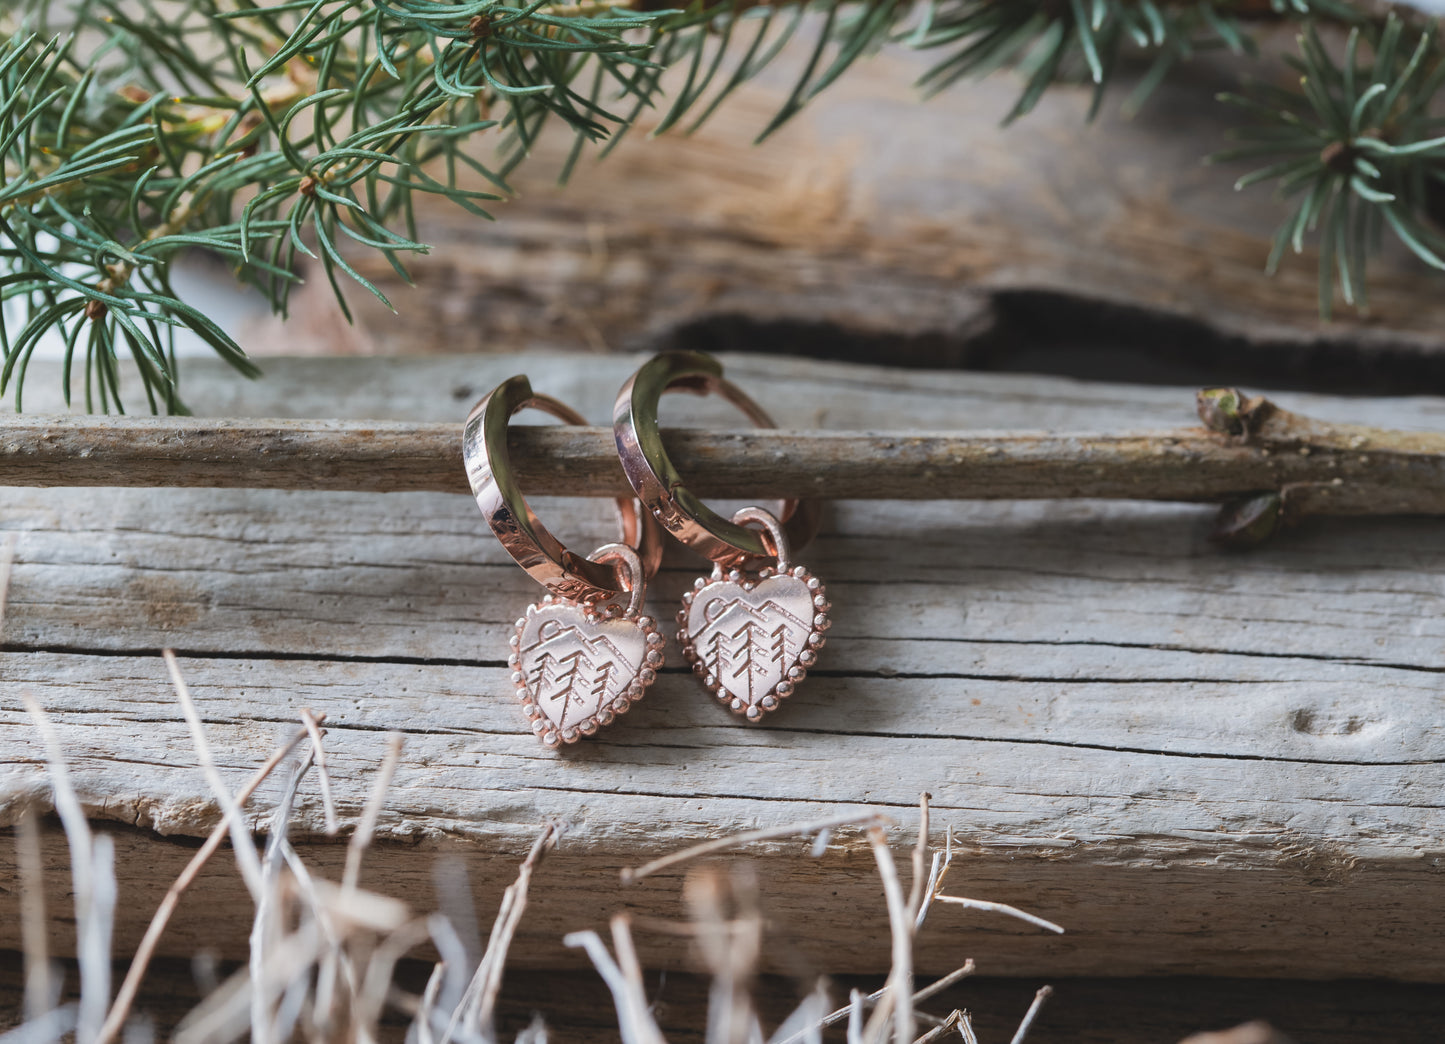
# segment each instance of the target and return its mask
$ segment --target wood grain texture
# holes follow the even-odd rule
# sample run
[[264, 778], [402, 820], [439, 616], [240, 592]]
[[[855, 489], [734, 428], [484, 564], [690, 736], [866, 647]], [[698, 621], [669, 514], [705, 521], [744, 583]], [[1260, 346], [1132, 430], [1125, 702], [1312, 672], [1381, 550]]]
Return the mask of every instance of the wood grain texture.
[[[1312, 514], [1445, 514], [1445, 435], [1318, 422], [1265, 404], [1261, 421], [1246, 439], [1194, 427], [1142, 433], [1031, 433], [744, 431], [664, 430], [669, 454], [693, 491], [702, 496], [775, 498], [1028, 500], [1074, 498], [1215, 502], [1267, 490], [1283, 492]], [[458, 424], [325, 420], [300, 421], [19, 415], [0, 418], [0, 485], [52, 487], [102, 486], [302, 489], [377, 492], [467, 492]], [[610, 428], [517, 426], [509, 434], [511, 465], [522, 490], [536, 494], [606, 497], [630, 493]]]
[[[875, 807], [896, 816], [907, 844], [919, 791], [933, 792], [937, 829], [951, 828], [963, 849], [958, 890], [1024, 906], [1069, 928], [1060, 938], [958, 911], [936, 911], [919, 951], [923, 971], [943, 972], [971, 955], [991, 974], [1203, 974], [1444, 979], [1445, 742], [1438, 677], [1445, 664], [1445, 535], [1428, 520], [1317, 520], [1249, 557], [1217, 552], [1205, 542], [1209, 510], [1181, 504], [838, 502], [803, 560], [829, 583], [836, 623], [820, 669], [764, 728], [748, 728], [711, 705], [676, 663], [625, 721], [559, 759], [526, 731], [506, 684], [505, 634], [535, 590], [484, 531], [470, 498], [433, 492], [378, 497], [331, 491], [7, 490], [0, 525], [19, 537], [0, 679], [0, 816], [47, 796], [34, 736], [18, 710], [18, 692], [33, 691], [55, 716], [92, 814], [117, 824], [120, 866], [142, 868], [126, 881], [120, 939], [129, 939], [214, 815], [156, 650], [176, 646], [228, 780], [238, 781], [307, 705], [328, 712], [332, 769], [345, 814], [356, 815], [388, 730], [402, 730], [408, 744], [366, 881], [424, 903], [439, 854], [464, 854], [482, 903], [493, 903], [544, 816], [565, 819], [569, 836], [541, 868], [516, 959], [534, 967], [570, 960], [557, 938], [622, 907], [664, 915], [675, 907], [680, 876], [668, 873], [619, 893], [619, 867], [729, 832]], [[1181, 422], [1189, 393], [1026, 378], [908, 375], [849, 366], [728, 360], [766, 405], [807, 402], [816, 426], [895, 423], [1082, 428]], [[304, 413], [319, 381], [350, 410], [429, 417], [468, 406], [478, 383], [525, 367], [538, 385], [596, 416], [633, 364], [624, 358], [537, 357], [515, 360], [354, 361], [342, 366], [278, 363], [267, 385], [205, 384], [229, 412]], [[835, 972], [881, 970], [887, 953], [882, 896], [866, 850], [844, 834], [814, 863], [804, 842], [771, 842], [752, 851], [785, 952]], [[245, 928], [215, 923], [214, 910], [244, 904], [235, 871], [218, 864], [183, 908], [166, 952], [188, 955], [200, 943], [239, 954]], [[1379, 401], [1280, 396], [1291, 409], [1407, 428], [1445, 428], [1438, 399]], [[610, 540], [605, 502], [539, 499], [539, 512], [570, 542]], [[661, 616], [700, 570], [681, 553], [669, 558], [650, 598]], [[308, 793], [299, 820], [309, 856], [335, 870], [342, 852], [320, 837], [316, 797]], [[686, 958], [677, 939], [648, 939], [647, 961], [673, 967]], [[59, 865], [64, 847], [52, 834], [47, 858]]]

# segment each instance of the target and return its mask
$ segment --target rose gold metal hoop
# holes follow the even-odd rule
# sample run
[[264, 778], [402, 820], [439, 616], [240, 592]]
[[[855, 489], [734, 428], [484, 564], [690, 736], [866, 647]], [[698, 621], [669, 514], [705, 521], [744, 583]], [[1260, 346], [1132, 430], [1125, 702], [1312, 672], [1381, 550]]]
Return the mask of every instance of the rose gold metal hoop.
[[633, 497], [616, 498], [623, 545], [636, 550], [640, 565], [634, 570], [613, 544], [604, 546], [591, 559], [576, 554], [560, 543], [536, 517], [516, 483], [509, 456], [506, 433], [512, 416], [527, 407], [544, 411], [568, 424], [586, 425], [585, 419], [561, 401], [533, 392], [527, 377], [518, 375], [502, 383], [472, 408], [463, 431], [463, 456], [472, 491], [487, 522], [510, 556], [532, 577], [557, 596], [581, 602], [600, 601], [639, 591], [659, 567], [663, 550], [660, 529], [649, 512], [639, 510]]
[[[621, 463], [637, 495], [667, 531], [689, 547], [717, 563], [732, 564], [752, 558], [771, 557], [773, 553], [758, 530], [744, 527], [717, 514], [687, 488], [664, 448], [657, 419], [660, 396], [669, 391], [687, 391], [698, 395], [717, 394], [741, 410], [758, 427], [777, 427], [770, 416], [742, 390], [724, 378], [722, 364], [710, 355], [692, 351], [662, 352], [645, 363], [622, 387], [614, 408], [614, 433]], [[821, 514], [815, 500], [785, 500], [781, 514], [791, 547], [802, 547], [815, 535]]]

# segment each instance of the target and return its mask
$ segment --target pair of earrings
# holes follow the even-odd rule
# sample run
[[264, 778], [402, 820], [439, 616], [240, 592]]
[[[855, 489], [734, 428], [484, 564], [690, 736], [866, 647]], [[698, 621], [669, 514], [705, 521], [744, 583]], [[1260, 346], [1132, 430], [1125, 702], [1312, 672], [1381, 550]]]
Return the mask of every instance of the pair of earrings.
[[511, 377], [478, 402], [464, 428], [463, 453], [471, 488], [487, 522], [510, 556], [549, 592], [517, 621], [509, 662], [518, 699], [542, 743], [553, 748], [594, 733], [641, 698], [663, 664], [665, 640], [655, 620], [644, 613], [646, 587], [661, 563], [664, 530], [714, 563], [710, 575], [697, 578], [678, 613], [677, 639], [703, 685], [731, 710], [755, 722], [789, 696], [815, 662], [830, 623], [824, 585], [790, 557], [816, 533], [820, 513], [816, 501], [785, 501], [780, 517], [758, 506], [741, 509], [729, 521], [715, 513], [688, 489], [664, 448], [657, 419], [660, 397], [671, 390], [720, 395], [760, 427], [776, 427], [766, 411], [724, 377], [720, 362], [701, 352], [665, 352], [650, 359], [621, 387], [612, 422], [620, 460], [637, 497], [617, 499], [622, 538], [583, 557], [567, 549], [541, 524], [517, 486], [508, 457], [507, 431], [511, 416], [525, 408], [538, 408], [569, 424], [586, 424], [581, 415], [556, 399], [534, 393], [526, 376]]

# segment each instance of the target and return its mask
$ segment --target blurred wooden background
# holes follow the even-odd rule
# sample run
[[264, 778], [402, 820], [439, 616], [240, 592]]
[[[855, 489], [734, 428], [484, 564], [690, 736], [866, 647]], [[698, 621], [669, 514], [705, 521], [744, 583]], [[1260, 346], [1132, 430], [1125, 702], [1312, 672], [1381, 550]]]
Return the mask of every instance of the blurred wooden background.
[[[1209, 547], [1206, 508], [1102, 505], [926, 505], [899, 515], [840, 504], [809, 564], [832, 565], [852, 607], [840, 620], [836, 677], [816, 679], [771, 736], [708, 717], [683, 673], [667, 676], [638, 713], [576, 760], [542, 762], [512, 707], [493, 648], [531, 589], [486, 541], [465, 498], [366, 499], [341, 495], [6, 491], [0, 526], [22, 535], [0, 684], [0, 808], [9, 816], [43, 787], [33, 740], [13, 698], [21, 685], [41, 693], [79, 748], [81, 782], [137, 868], [121, 935], [127, 941], [212, 815], [153, 654], [163, 643], [180, 646], [235, 774], [269, 748], [276, 720], [325, 701], [345, 739], [334, 769], [358, 802], [385, 727], [411, 728], [424, 765], [384, 824], [372, 884], [426, 895], [433, 850], [470, 851], [486, 920], [542, 805], [568, 811], [582, 826], [538, 877], [538, 918], [525, 921], [518, 966], [547, 966], [563, 921], [601, 918], [617, 868], [634, 856], [833, 803], [903, 808], [941, 776], [946, 813], [977, 842], [965, 890], [1068, 921], [1062, 942], [988, 921], [931, 942], [923, 964], [938, 971], [958, 952], [1019, 981], [978, 980], [953, 995], [1004, 1041], [1041, 975], [1064, 979], [1031, 1040], [1143, 1043], [1263, 1014], [1304, 1043], [1435, 1041], [1445, 1020], [1439, 671], [1445, 670], [1445, 553], [1436, 524], [1410, 520], [1324, 522], [1247, 558]], [[1223, 382], [1351, 394], [1445, 394], [1445, 301], [1438, 276], [1397, 250], [1373, 266], [1371, 311], [1320, 322], [1313, 257], [1291, 258], [1275, 280], [1260, 275], [1277, 211], [1265, 190], [1233, 193], [1234, 171], [1202, 167], [1228, 121], [1210, 97], [1235, 66], [1201, 62], [1168, 84], [1138, 118], [1085, 124], [1086, 93], [1061, 88], [1015, 128], [996, 127], [1019, 85], [1007, 75], [920, 104], [909, 86], [921, 62], [893, 51], [861, 65], [766, 145], [748, 146], [787, 88], [782, 69], [743, 91], [697, 136], [628, 141], [601, 165], [585, 161], [565, 190], [551, 183], [566, 141], [548, 140], [490, 226], [426, 205], [412, 291], [375, 258], [357, 258], [401, 314], [351, 290], [359, 324], [346, 327], [318, 275], [300, 295], [292, 323], [250, 320], [242, 340], [257, 355], [537, 353], [469, 367], [463, 359], [283, 363], [258, 387], [191, 365], [200, 413], [458, 418], [503, 367], [552, 373], [600, 421], [625, 360], [565, 358], [679, 346], [923, 368], [1060, 375], [1097, 383], [785, 365], [792, 378], [832, 389], [779, 419], [792, 426], [1121, 427], [1188, 422], [1188, 384]], [[885, 957], [875, 877], [853, 850], [836, 851], [815, 875], [791, 848], [763, 851], [786, 927], [828, 903], [844, 944], [816, 934], [803, 949], [861, 974]], [[589, 971], [510, 978], [511, 1022], [542, 1006], [562, 1039], [608, 1040], [609, 1014]], [[647, 956], [676, 1042], [694, 1040], [704, 991], [679, 944], [662, 941]], [[1306, 406], [1345, 419], [1445, 428], [1445, 402], [1328, 399]], [[234, 959], [245, 932], [219, 932], [192, 906], [168, 944], [178, 958], [203, 941]], [[783, 762], [818, 765], [751, 795], [772, 739]], [[164, 968], [148, 999], [163, 1014], [191, 975], [183, 961]], [[208, 911], [242, 901], [222, 864], [199, 887]], [[65, 909], [64, 850], [51, 824], [52, 910]], [[694, 815], [679, 796], [706, 784], [733, 790]], [[559, 530], [592, 533], [602, 512], [574, 505]], [[935, 716], [911, 727], [901, 695], [922, 691]], [[106, 759], [160, 737], [165, 750], [119, 767]], [[886, 627], [862, 609], [869, 588], [890, 592]], [[783, 977], [765, 980], [767, 1002], [782, 1011], [796, 986]], [[837, 704], [876, 714], [872, 728], [838, 725]], [[660, 586], [668, 599], [692, 574], [676, 556]], [[542, 771], [570, 777], [544, 800], [528, 792]], [[741, 364], [761, 399], [769, 362]], [[315, 836], [307, 853], [328, 866], [339, 853]], [[15, 984], [14, 957], [0, 963], [0, 999]], [[767, 388], [786, 409], [796, 392]]]

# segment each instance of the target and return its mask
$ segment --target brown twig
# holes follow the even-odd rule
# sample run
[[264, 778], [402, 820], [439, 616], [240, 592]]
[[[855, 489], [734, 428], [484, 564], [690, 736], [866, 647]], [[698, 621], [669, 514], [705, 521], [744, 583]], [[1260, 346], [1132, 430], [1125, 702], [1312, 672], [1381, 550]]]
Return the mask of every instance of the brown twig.
[[692, 859], [713, 854], [760, 841], [799, 836], [808, 836], [848, 825], [866, 826], [888, 823], [888, 818], [878, 812], [847, 814], [825, 820], [761, 829], [712, 840], [656, 859], [636, 868], [624, 868], [619, 872], [623, 885], [634, 883], [659, 871]]
[[[1137, 433], [715, 431], [677, 430], [664, 432], [671, 457], [699, 496], [771, 497], [809, 494], [862, 499], [1025, 499], [1086, 498], [1223, 503], [1267, 491], [1282, 496], [1287, 514], [1445, 514], [1445, 433], [1417, 433], [1325, 423], [1242, 397], [1246, 421], [1212, 403], [1209, 426]], [[252, 487], [370, 491], [466, 491], [459, 425], [367, 421], [213, 420], [18, 416], [0, 418], [0, 485]], [[523, 487], [535, 494], [610, 496], [627, 492], [610, 428], [518, 426], [510, 434], [512, 462]]]

